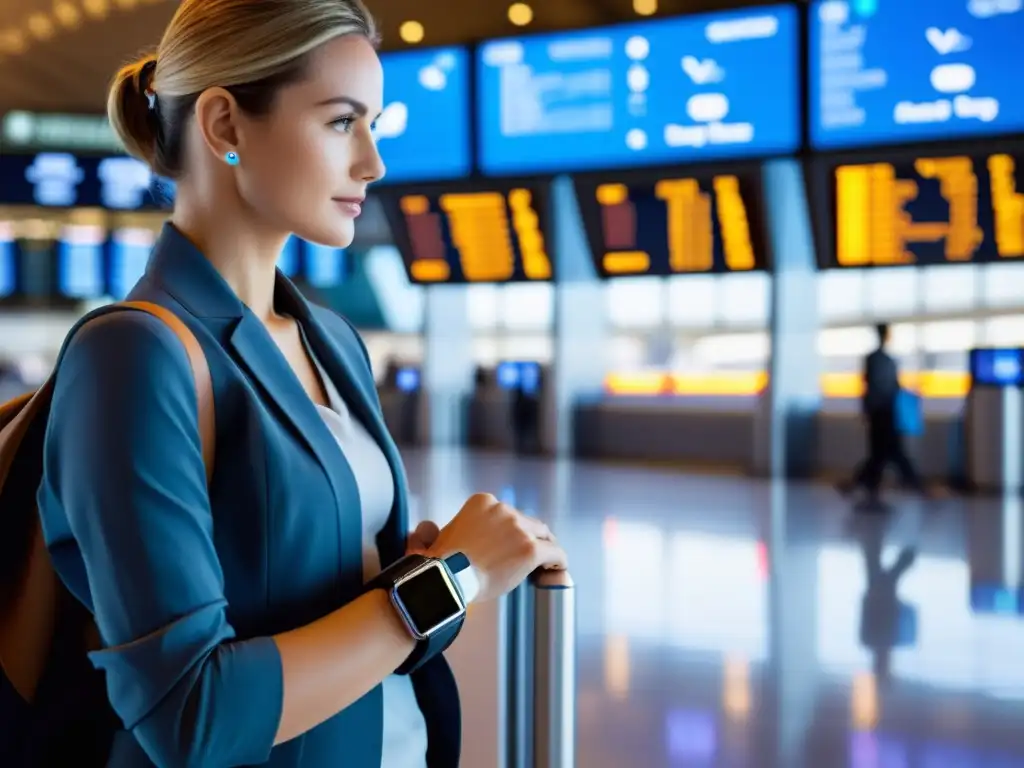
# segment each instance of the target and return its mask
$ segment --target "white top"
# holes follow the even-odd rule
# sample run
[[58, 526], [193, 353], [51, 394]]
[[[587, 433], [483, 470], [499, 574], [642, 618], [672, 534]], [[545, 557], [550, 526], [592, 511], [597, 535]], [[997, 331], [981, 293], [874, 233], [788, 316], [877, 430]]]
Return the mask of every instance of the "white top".
[[[317, 367], [331, 407], [317, 406], [317, 410], [334, 436], [355, 477], [359, 493], [362, 518], [364, 580], [368, 581], [380, 573], [381, 567], [376, 538], [387, 522], [394, 503], [394, 479], [385, 455], [363, 425], [352, 415], [337, 389], [307, 343], [307, 352]], [[391, 675], [383, 681], [383, 733], [382, 768], [425, 768], [428, 741], [425, 720], [418, 706], [411, 678], [407, 676]], [[476, 575], [470, 568], [456, 576], [467, 602], [472, 600], [478, 589]]]

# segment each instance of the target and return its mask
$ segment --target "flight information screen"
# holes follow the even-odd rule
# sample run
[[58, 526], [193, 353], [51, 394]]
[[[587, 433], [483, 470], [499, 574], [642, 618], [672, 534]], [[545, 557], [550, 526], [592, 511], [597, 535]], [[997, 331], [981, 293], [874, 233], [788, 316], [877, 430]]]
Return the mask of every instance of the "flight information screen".
[[610, 168], [792, 152], [800, 145], [799, 24], [794, 6], [769, 7], [628, 24], [619, 26], [491, 41], [478, 48], [478, 101], [479, 161], [483, 172], [494, 175]]
[[627, 180], [610, 177], [576, 179], [576, 188], [581, 212], [599, 273], [606, 277], [633, 275], [663, 275], [747, 271], [765, 268], [766, 264], [755, 191], [757, 180], [750, 176], [724, 173], [704, 176], [682, 174]]
[[1024, 195], [1019, 191], [1022, 159], [1008, 154], [995, 154], [981, 157], [962, 156], [928, 157], [911, 160], [840, 165], [832, 169], [834, 266], [851, 267], [955, 263], [1024, 259]]
[[457, 189], [449, 188], [414, 193], [389, 195], [382, 193], [382, 198], [396, 244], [401, 252], [411, 280], [417, 283], [496, 283], [552, 280], [552, 263], [548, 255], [547, 212], [548, 191], [540, 182]]
[[15, 293], [17, 285], [16, 278], [16, 254], [13, 230], [9, 223], [0, 221], [0, 298], [8, 297]]
[[810, 10], [809, 74], [810, 140], [815, 147], [823, 149], [1024, 131], [1024, 99], [1020, 99], [1020, 73], [1024, 65], [1024, 4], [1019, 0], [929, 0], [923, 3], [906, 0], [816, 0]]
[[125, 156], [93, 157], [77, 156], [66, 153], [41, 153], [37, 155], [0, 155], [0, 204], [17, 205], [33, 205], [56, 208], [85, 207], [100, 207], [112, 210], [157, 210], [169, 207], [169, 198], [164, 197], [163, 186], [146, 165], [133, 158]]
[[450, 179], [468, 175], [471, 169], [469, 74], [470, 61], [468, 52], [460, 47], [381, 54], [385, 77], [385, 108], [376, 125], [378, 147], [387, 169], [385, 182], [397, 182]]
[[75, 299], [95, 299], [104, 295], [106, 286], [105, 250], [107, 235], [106, 230], [101, 226], [70, 225], [62, 228], [57, 245], [57, 289], [59, 294], [65, 297]]

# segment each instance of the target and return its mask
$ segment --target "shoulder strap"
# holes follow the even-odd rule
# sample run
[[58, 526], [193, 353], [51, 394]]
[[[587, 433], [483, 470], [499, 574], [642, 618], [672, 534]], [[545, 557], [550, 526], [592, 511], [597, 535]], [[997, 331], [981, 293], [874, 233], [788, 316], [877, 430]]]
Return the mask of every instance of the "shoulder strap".
[[208, 362], [200, 344], [186, 324], [171, 311], [157, 304], [138, 301], [140, 302], [124, 302], [114, 306], [145, 312], [163, 321], [176, 335], [184, 347], [190, 362], [196, 390], [198, 406], [198, 422], [204, 463], [208, 482], [212, 479], [213, 474], [216, 436], [216, 430], [213, 388]]
[[[36, 517], [21, 573], [20, 584], [14, 585], [11, 602], [0, 606], [0, 667], [16, 690], [28, 702], [33, 699], [49, 655], [61, 596], [60, 582], [49, 556], [38, 517]], [[141, 311], [158, 318], [172, 330], [185, 348], [195, 383], [198, 406], [198, 420], [202, 452], [208, 483], [213, 475], [216, 431], [212, 381], [207, 360], [200, 344], [188, 327], [171, 311], [150, 302], [128, 302], [102, 308], [95, 317], [121, 310]], [[45, 383], [35, 394], [19, 398], [0, 409], [0, 489], [8, 478], [16, 454], [35, 419], [48, 412], [55, 385], [59, 362]], [[95, 318], [91, 316], [75, 327], [75, 331]]]

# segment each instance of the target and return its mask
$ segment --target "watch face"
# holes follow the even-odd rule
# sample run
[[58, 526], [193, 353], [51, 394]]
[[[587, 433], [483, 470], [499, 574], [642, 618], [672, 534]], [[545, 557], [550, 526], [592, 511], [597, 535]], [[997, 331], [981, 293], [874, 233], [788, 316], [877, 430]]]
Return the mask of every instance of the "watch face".
[[396, 589], [396, 595], [414, 628], [421, 635], [426, 635], [434, 629], [462, 611], [463, 607], [441, 565], [435, 564], [398, 585]]

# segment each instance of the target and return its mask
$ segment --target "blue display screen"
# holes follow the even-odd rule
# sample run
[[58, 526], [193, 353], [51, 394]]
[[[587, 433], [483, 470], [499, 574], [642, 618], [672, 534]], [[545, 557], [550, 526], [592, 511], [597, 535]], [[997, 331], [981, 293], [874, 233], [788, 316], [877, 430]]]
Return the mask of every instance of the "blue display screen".
[[672, 163], [791, 152], [801, 144], [798, 17], [794, 6], [771, 6], [765, 8], [635, 23], [612, 27], [494, 41], [483, 44], [478, 51], [479, 160], [483, 171], [490, 174], [549, 172]]
[[810, 10], [810, 143], [821, 149], [1024, 131], [1024, 99], [1020, 99], [1020, 72], [1024, 62], [1024, 4], [1018, 0], [930, 0], [918, 3], [907, 0], [817, 0]]
[[102, 296], [105, 292], [104, 251], [106, 232], [101, 226], [68, 226], [62, 231], [57, 249], [58, 265], [58, 291], [62, 296], [79, 299], [94, 299]]
[[15, 262], [16, 258], [15, 244], [12, 238], [5, 233], [0, 233], [0, 298], [10, 296], [15, 292], [16, 286]]
[[387, 169], [385, 181], [396, 182], [450, 179], [468, 175], [471, 169], [469, 86], [469, 55], [463, 48], [438, 49], [385, 54], [381, 56], [385, 78], [385, 108], [376, 125], [378, 148]]
[[304, 264], [306, 281], [315, 288], [332, 288], [338, 286], [344, 281], [346, 252], [342, 249], [311, 243], [306, 243]]
[[143, 163], [127, 156], [81, 157], [66, 153], [41, 153], [33, 156], [0, 155], [0, 204], [17, 205], [34, 205], [53, 208], [92, 207], [129, 211], [165, 209], [169, 206], [168, 191]]
[[1024, 385], [1024, 353], [1021, 349], [1013, 348], [975, 349], [970, 352], [970, 372], [975, 385], [1002, 387], [1018, 387]]
[[115, 300], [121, 300], [125, 298], [144, 275], [155, 239], [155, 235], [151, 230], [136, 228], [130, 228], [114, 231], [110, 241], [110, 278], [107, 290]]
[[301, 257], [300, 251], [303, 241], [292, 234], [286, 242], [279, 257], [277, 265], [278, 269], [288, 278], [293, 278], [298, 274]]
[[396, 378], [396, 387], [401, 391], [407, 393], [413, 393], [419, 390], [420, 384], [420, 371], [416, 368], [402, 368], [397, 371]]

